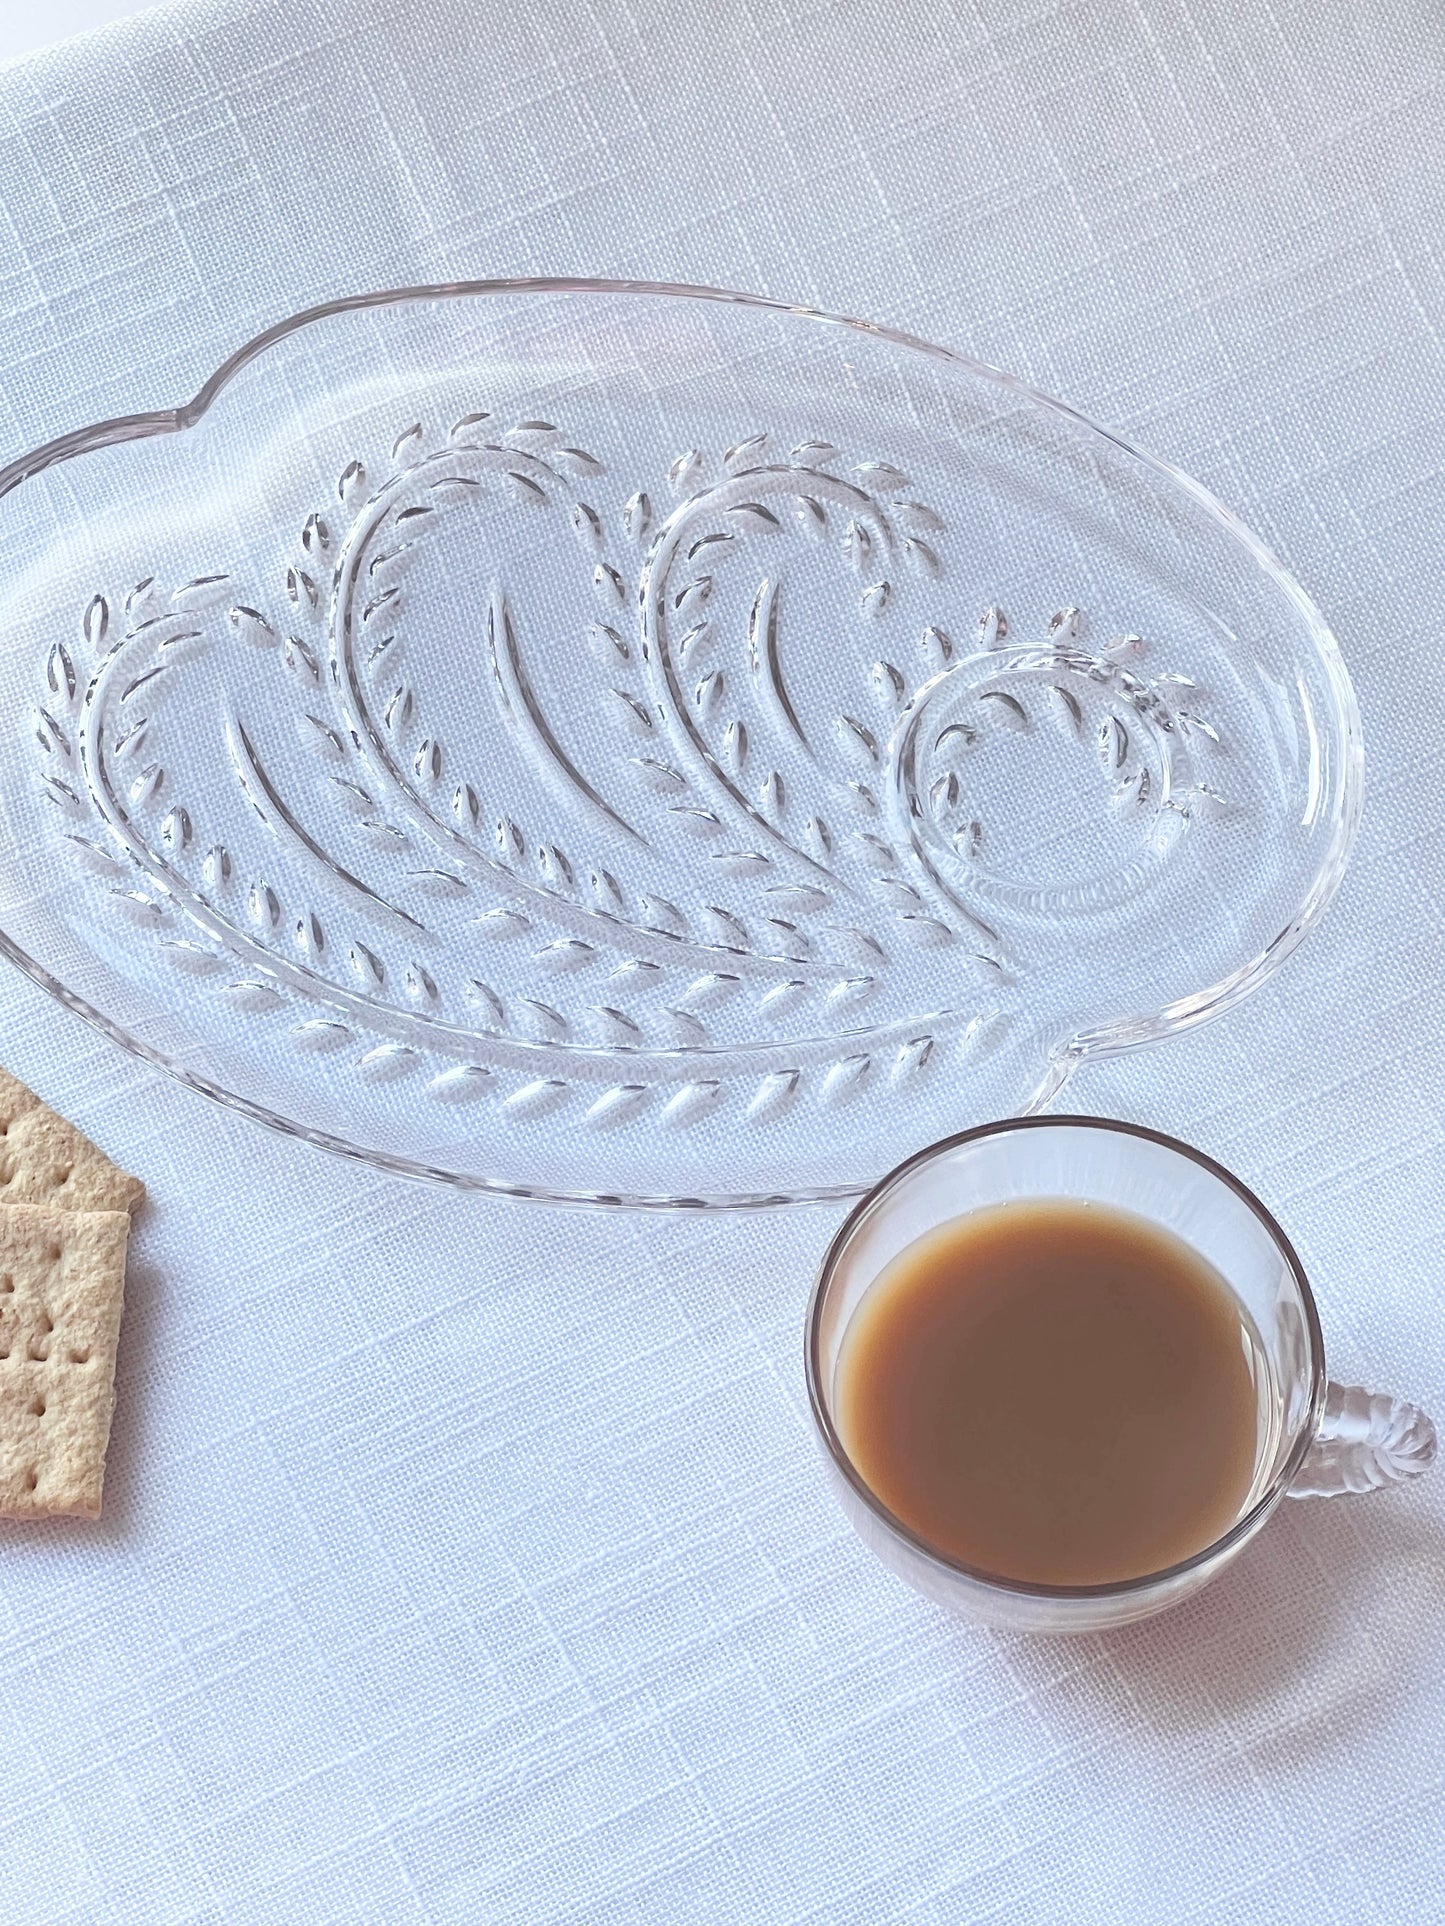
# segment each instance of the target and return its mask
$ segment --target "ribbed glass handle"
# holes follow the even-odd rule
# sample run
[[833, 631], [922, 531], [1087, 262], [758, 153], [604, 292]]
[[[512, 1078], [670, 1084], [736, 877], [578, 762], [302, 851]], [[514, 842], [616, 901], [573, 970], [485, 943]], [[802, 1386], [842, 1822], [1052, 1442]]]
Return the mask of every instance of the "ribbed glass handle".
[[1330, 1382], [1318, 1437], [1289, 1488], [1289, 1496], [1298, 1498], [1366, 1492], [1403, 1481], [1425, 1471], [1436, 1457], [1437, 1441], [1434, 1423], [1418, 1408], [1394, 1397]]

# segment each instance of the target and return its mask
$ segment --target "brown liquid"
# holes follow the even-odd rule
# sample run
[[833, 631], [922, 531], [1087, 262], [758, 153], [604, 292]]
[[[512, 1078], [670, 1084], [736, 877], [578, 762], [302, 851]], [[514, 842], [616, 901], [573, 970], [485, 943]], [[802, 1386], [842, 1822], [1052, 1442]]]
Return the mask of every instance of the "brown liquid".
[[839, 1431], [854, 1466], [887, 1507], [934, 1548], [997, 1576], [1060, 1586], [1107, 1583], [1160, 1570], [1204, 1548], [1234, 1523], [1253, 1479], [1257, 1430], [1256, 1372], [1265, 1370], [1254, 1328], [1216, 1271], [1173, 1235], [1111, 1206], [1053, 1200], [994, 1206], [943, 1225], [898, 1254], [863, 1297], [844, 1336], [836, 1378]]

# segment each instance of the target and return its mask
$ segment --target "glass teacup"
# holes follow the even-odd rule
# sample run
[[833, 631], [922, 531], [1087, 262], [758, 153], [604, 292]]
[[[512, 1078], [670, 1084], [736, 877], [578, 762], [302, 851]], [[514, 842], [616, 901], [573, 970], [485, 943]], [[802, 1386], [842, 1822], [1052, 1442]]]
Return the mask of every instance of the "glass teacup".
[[[1416, 1475], [1433, 1461], [1437, 1442], [1431, 1420], [1409, 1403], [1328, 1381], [1317, 1310], [1300, 1259], [1269, 1211], [1235, 1176], [1195, 1149], [1152, 1131], [1097, 1119], [1053, 1116], [1010, 1120], [967, 1131], [915, 1155], [882, 1180], [851, 1212], [824, 1255], [806, 1326], [806, 1369], [812, 1408], [846, 1509], [859, 1536], [891, 1569], [928, 1597], [982, 1623], [1054, 1633], [1096, 1630], [1153, 1615], [1195, 1593], [1237, 1556], [1283, 1499], [1367, 1491]], [[1221, 1275], [1251, 1320], [1260, 1341], [1258, 1417], [1254, 1475], [1229, 1529], [1184, 1561], [1125, 1581], [1095, 1586], [1046, 1586], [975, 1569], [932, 1548], [886, 1507], [852, 1464], [836, 1423], [835, 1382], [844, 1336], [862, 1297], [892, 1259], [926, 1232], [971, 1211], [1005, 1202], [1048, 1198], [1091, 1200], [1140, 1215], [1193, 1247]]]

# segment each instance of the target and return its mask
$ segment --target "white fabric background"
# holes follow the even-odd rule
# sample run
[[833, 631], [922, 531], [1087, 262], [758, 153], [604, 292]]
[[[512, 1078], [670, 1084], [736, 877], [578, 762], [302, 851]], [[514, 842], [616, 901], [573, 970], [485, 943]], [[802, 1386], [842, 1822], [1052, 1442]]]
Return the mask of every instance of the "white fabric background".
[[[800, 1387], [800, 1314], [830, 1212], [733, 1221], [564, 1215], [410, 1187], [273, 1138], [149, 1073], [7, 974], [0, 1055], [150, 1183], [134, 1248], [105, 1522], [0, 1532], [0, 1917], [9, 1922], [767, 1923], [1388, 1922], [1445, 1917], [1445, 1477], [1368, 1501], [1288, 1507], [1231, 1575], [1173, 1618], [1073, 1645], [1004, 1638], [953, 1624], [887, 1579], [846, 1534], [824, 1491]], [[0, 74], [0, 448], [7, 454], [98, 415], [175, 402], [257, 327], [335, 291], [447, 276], [576, 271], [730, 283], [892, 320], [1015, 368], [1199, 474], [1279, 549], [1331, 615], [1358, 681], [1371, 782], [1363, 842], [1339, 906], [1270, 993], [1211, 1030], [1080, 1079], [1078, 1102], [1177, 1129], [1236, 1166], [1278, 1209], [1314, 1271], [1336, 1374], [1391, 1386], [1445, 1415], [1445, 840], [1439, 827], [1445, 735], [1445, 36], [1434, 0], [962, 0], [189, 0]]]
[[70, 37], [142, 12], [149, 0], [9, 0], [0, 15], [0, 63], [4, 63]]

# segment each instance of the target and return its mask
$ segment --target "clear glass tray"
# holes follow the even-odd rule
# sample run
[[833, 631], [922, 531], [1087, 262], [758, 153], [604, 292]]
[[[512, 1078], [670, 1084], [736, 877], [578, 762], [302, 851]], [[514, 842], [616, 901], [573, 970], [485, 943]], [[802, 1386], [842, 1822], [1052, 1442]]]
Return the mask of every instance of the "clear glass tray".
[[665, 1205], [757, 1203], [850, 1195], [931, 1138], [1053, 1098], [1082, 1058], [1158, 1039], [1224, 1009], [1266, 980], [1326, 906], [1347, 861], [1362, 792], [1358, 721], [1347, 677], [1320, 614], [1239, 523], [1199, 487], [1005, 375], [884, 329], [713, 291], [549, 281], [398, 291], [301, 314], [241, 349], [186, 406], [72, 433], [0, 471], [1, 942], [53, 994], [194, 1087], [312, 1142], [401, 1170], [518, 1194]]

